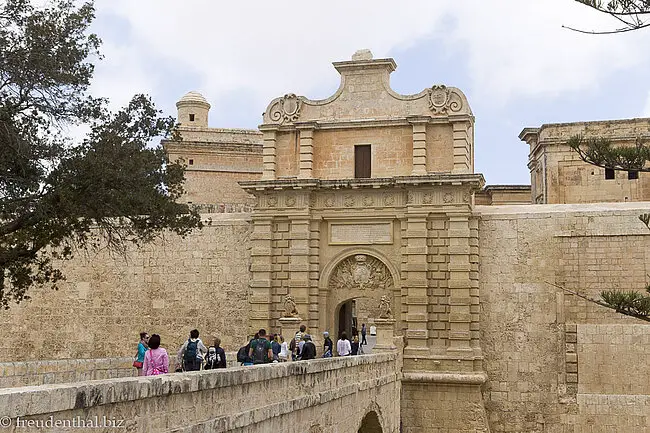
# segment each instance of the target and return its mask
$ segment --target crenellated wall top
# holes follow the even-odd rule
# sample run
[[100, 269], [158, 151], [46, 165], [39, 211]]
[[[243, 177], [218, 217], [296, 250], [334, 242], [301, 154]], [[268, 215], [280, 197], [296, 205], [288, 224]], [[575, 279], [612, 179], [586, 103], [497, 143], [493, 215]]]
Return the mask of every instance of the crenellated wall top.
[[433, 121], [441, 121], [466, 118], [473, 121], [473, 115], [466, 97], [458, 88], [441, 85], [434, 85], [414, 95], [401, 95], [391, 89], [389, 76], [397, 68], [394, 59], [373, 59], [369, 49], [356, 52], [351, 61], [333, 62], [334, 67], [341, 75], [341, 82], [339, 88], [331, 97], [321, 100], [311, 100], [305, 97], [290, 93], [272, 100], [263, 115], [263, 123], [261, 129], [315, 122], [323, 124], [356, 121], [374, 121], [416, 118]]

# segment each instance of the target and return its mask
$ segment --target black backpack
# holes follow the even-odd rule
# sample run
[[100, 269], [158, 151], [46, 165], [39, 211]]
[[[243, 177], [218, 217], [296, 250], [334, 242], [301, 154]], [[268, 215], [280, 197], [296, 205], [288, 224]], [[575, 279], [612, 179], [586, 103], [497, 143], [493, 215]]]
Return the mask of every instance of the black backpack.
[[188, 340], [188, 342], [184, 355], [184, 360], [187, 362], [195, 362], [197, 357], [198, 340], [194, 341]]
[[248, 362], [249, 360], [249, 356], [248, 356], [250, 345], [248, 344], [244, 346], [243, 346], [238, 350], [237, 355], [237, 361], [241, 363]]
[[255, 347], [253, 351], [253, 364], [267, 363], [267, 354], [268, 350], [266, 346], [267, 340], [261, 338], [256, 341]]

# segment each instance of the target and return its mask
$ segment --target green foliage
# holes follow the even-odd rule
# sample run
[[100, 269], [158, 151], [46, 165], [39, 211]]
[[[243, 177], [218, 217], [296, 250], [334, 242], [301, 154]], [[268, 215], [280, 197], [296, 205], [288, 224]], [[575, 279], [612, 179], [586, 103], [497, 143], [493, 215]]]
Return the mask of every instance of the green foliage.
[[644, 296], [641, 292], [633, 291], [610, 290], [601, 292], [601, 297], [606, 304], [617, 311], [628, 315], [637, 316], [650, 316], [650, 296]]
[[[140, 245], [169, 230], [183, 236], [201, 224], [198, 214], [175, 200], [183, 193], [184, 167], [169, 163], [161, 146], [150, 146], [151, 139], [174, 133], [174, 118], [161, 118], [150, 99], [142, 95], [135, 96], [128, 106], [116, 113], [108, 112], [104, 100], [91, 98], [87, 92], [94, 68], [88, 59], [98, 57], [99, 39], [86, 31], [95, 15], [92, 3], [85, 3], [78, 7], [70, 0], [49, 1], [47, 7], [36, 9], [29, 0], [0, 0], [0, 304], [5, 308], [28, 297], [25, 291], [34, 284], [56, 283], [64, 276], [53, 264], [53, 260], [70, 258], [76, 249], [102, 245], [121, 253], [131, 244]], [[75, 143], [66, 136], [69, 125], [87, 124], [91, 131], [81, 143]]]
[[650, 168], [645, 167], [646, 163], [650, 158], [650, 148], [638, 137], [634, 146], [613, 146], [611, 140], [599, 137], [593, 138], [585, 138], [581, 135], [577, 135], [570, 138], [567, 143], [573, 150], [577, 152], [583, 161], [596, 166], [618, 170], [650, 171]]

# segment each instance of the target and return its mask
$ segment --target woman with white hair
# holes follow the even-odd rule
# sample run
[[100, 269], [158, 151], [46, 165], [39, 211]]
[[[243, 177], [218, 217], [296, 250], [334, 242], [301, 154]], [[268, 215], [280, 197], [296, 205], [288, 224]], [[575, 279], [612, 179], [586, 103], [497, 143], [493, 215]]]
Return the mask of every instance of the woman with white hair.
[[327, 331], [326, 331], [324, 332], [323, 333], [324, 340], [323, 353], [323, 358], [333, 357], [333, 343]]

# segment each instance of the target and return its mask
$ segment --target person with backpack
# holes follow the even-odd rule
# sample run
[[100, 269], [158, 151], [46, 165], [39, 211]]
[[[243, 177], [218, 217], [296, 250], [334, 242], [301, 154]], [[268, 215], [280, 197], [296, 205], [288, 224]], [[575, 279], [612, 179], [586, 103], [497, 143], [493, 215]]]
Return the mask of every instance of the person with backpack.
[[221, 342], [220, 338], [216, 337], [214, 342], [214, 346], [209, 347], [208, 350], [205, 361], [205, 365], [204, 369], [209, 369], [226, 368], [226, 355], [224, 349], [220, 347]]
[[237, 353], [237, 361], [240, 362], [240, 365], [245, 366], [253, 365], [252, 359], [249, 357], [251, 343], [259, 338], [259, 334], [256, 333], [253, 338], [249, 340], [247, 344], [239, 349]]
[[161, 340], [159, 334], [153, 334], [149, 339], [148, 345], [150, 349], [146, 351], [144, 358], [143, 365], [144, 376], [148, 376], [164, 374], [168, 373], [169, 363], [169, 359], [167, 351], [163, 348], [160, 348], [160, 344]]
[[266, 337], [266, 333], [265, 329], [260, 329], [258, 333], [259, 339], [253, 340], [250, 344], [250, 351], [249, 355], [252, 359], [254, 365], [262, 364], [271, 362], [273, 359], [272, 346], [270, 341]]
[[190, 333], [189, 339], [185, 342], [178, 352], [177, 359], [178, 365], [182, 365], [183, 371], [197, 371], [201, 369], [203, 359], [208, 350], [199, 338], [199, 332], [197, 329], [193, 329]]

